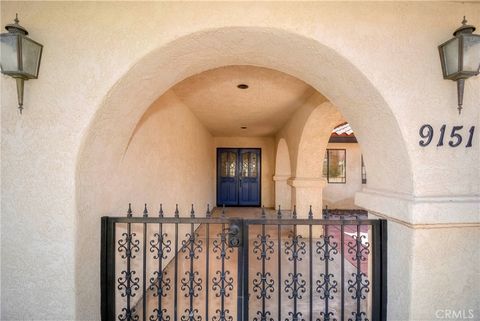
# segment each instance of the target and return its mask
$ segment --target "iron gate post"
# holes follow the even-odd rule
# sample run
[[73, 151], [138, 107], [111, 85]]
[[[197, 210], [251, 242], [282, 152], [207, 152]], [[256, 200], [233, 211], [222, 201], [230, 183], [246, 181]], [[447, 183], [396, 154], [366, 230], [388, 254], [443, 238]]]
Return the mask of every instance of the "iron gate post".
[[373, 265], [372, 278], [373, 289], [372, 298], [372, 321], [386, 321], [387, 317], [387, 221], [382, 219], [376, 222], [376, 224], [372, 224], [372, 240], [373, 246], [372, 267]]
[[101, 220], [101, 319], [104, 321], [115, 321], [115, 224], [113, 220], [108, 217], [102, 217]]
[[244, 240], [238, 248], [238, 269], [237, 303], [237, 321], [248, 321], [248, 301], [249, 297], [248, 290], [248, 255], [249, 251], [248, 230], [248, 225], [243, 219], [239, 219], [241, 220], [236, 221], [240, 228], [240, 237]]

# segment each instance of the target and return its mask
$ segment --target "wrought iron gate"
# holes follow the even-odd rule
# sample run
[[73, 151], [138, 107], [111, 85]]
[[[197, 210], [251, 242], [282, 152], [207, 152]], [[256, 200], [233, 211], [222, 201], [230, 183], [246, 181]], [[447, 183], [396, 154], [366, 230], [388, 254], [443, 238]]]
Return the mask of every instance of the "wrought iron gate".
[[282, 210], [268, 216], [263, 210], [260, 218], [233, 218], [222, 215], [213, 218], [209, 208], [203, 217], [196, 216], [192, 206], [190, 217], [180, 217], [178, 207], [173, 217], [165, 217], [161, 207], [157, 217], [149, 216], [146, 206], [142, 217], [134, 217], [129, 206], [127, 217], [102, 217], [101, 269], [101, 306], [102, 320], [183, 321], [281, 321], [386, 320], [386, 221], [341, 216], [333, 218], [324, 210], [324, 219], [314, 219], [311, 210], [306, 219], [298, 219], [295, 211], [287, 214]]

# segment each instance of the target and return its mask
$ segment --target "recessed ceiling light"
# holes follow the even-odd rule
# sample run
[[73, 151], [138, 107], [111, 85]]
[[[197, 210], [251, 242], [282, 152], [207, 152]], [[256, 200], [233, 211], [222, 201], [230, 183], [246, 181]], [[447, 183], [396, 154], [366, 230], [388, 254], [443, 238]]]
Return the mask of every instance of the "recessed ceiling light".
[[236, 86], [238, 87], [236, 88], [243, 89], [247, 89], [250, 87], [246, 84], [240, 84]]
[[247, 129], [247, 126], [241, 126], [242, 131], [243, 130]]

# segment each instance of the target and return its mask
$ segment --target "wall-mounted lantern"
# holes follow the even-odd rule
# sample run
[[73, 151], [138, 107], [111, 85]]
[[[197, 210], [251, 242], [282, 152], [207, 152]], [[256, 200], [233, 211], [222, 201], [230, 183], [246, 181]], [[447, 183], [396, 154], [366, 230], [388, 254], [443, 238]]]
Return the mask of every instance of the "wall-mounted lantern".
[[453, 33], [454, 37], [438, 47], [439, 48], [440, 56], [444, 79], [449, 79], [457, 82], [458, 102], [458, 110], [460, 115], [462, 109], [463, 101], [464, 84], [465, 80], [473, 76], [477, 76], [480, 71], [480, 35], [473, 34], [476, 28], [472, 25], [468, 25], [465, 16], [460, 27]]
[[1, 52], [0, 61], [1, 73], [12, 77], [16, 79], [18, 100], [18, 107], [21, 114], [23, 109], [23, 101], [24, 81], [30, 79], [34, 79], [38, 78], [39, 69], [43, 46], [27, 37], [28, 33], [26, 29], [19, 24], [18, 14], [12, 24], [5, 25], [5, 29], [9, 32], [0, 34]]

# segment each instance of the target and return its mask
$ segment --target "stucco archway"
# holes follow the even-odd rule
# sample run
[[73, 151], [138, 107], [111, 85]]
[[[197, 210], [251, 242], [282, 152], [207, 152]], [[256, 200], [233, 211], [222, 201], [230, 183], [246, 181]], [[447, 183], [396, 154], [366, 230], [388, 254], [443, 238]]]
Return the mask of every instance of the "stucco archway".
[[110, 191], [111, 185], [129, 182], [111, 181], [121, 161], [127, 144], [136, 125], [149, 106], [170, 87], [187, 77], [206, 70], [228, 65], [254, 65], [278, 70], [296, 77], [309, 84], [327, 97], [351, 123], [364, 149], [365, 157], [373, 170], [368, 180], [371, 187], [393, 191], [412, 193], [412, 176], [407, 149], [397, 122], [388, 105], [374, 86], [355, 66], [336, 52], [313, 39], [278, 29], [247, 27], [234, 27], [202, 31], [184, 36], [152, 52], [139, 61], [117, 83], [106, 96], [87, 132], [77, 161], [76, 186], [78, 213], [76, 237], [76, 256], [77, 318], [82, 319], [97, 319], [99, 311], [99, 273], [100, 216], [119, 212], [129, 200], [124, 200], [123, 204], [115, 204]]
[[313, 110], [306, 122], [301, 135], [298, 151], [297, 160], [296, 177], [301, 178], [322, 178], [322, 173], [323, 159], [328, 142], [333, 128], [342, 121], [342, 116], [336, 106], [329, 102], [324, 102]]

